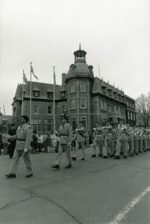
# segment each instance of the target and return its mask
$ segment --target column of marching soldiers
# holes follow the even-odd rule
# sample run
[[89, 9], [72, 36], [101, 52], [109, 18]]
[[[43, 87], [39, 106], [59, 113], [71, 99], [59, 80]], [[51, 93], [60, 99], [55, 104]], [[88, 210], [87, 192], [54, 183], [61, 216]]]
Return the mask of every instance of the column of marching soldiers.
[[[91, 158], [101, 157], [105, 159], [110, 158], [118, 159], [122, 158], [127, 159], [127, 157], [131, 157], [135, 155], [139, 155], [140, 153], [150, 151], [150, 128], [136, 127], [132, 127], [129, 125], [124, 125], [121, 120], [118, 125], [112, 125], [108, 122], [106, 122], [106, 126], [102, 126], [97, 121], [96, 126], [93, 130], [93, 135], [91, 147], [92, 149]], [[81, 121], [78, 128], [73, 132], [71, 144], [70, 148], [72, 149], [72, 160], [76, 161], [77, 159], [81, 159], [83, 162], [86, 158], [86, 134], [85, 129]], [[60, 157], [62, 152], [66, 152], [66, 156], [68, 164], [65, 168], [71, 168], [71, 160], [70, 151], [64, 148], [59, 151], [55, 164], [51, 167], [58, 169], [60, 168]], [[64, 127], [60, 126], [59, 136], [67, 138], [70, 134], [67, 134], [67, 123], [66, 126], [66, 131]], [[79, 149], [81, 149], [81, 156], [78, 155]], [[61, 146], [61, 141], [60, 144]]]
[[[52, 134], [54, 142], [54, 135], [56, 138], [56, 142], [54, 148], [56, 152], [56, 157], [52, 168], [59, 169], [61, 164], [62, 154], [65, 153], [66, 155], [66, 164], [65, 168], [72, 168], [72, 161], [80, 160], [84, 162], [89, 154], [89, 149], [87, 153], [87, 148], [90, 148], [91, 152], [91, 158], [101, 157], [105, 159], [110, 158], [118, 159], [122, 158], [126, 159], [135, 155], [145, 152], [150, 151], [150, 127], [132, 127], [129, 125], [124, 125], [122, 121], [119, 122], [119, 124], [112, 125], [107, 121], [105, 126], [101, 126], [97, 121], [95, 129], [93, 128], [91, 144], [89, 146], [89, 134], [86, 130], [82, 122], [79, 122], [78, 128], [72, 131], [72, 126], [68, 123], [66, 118], [62, 118], [62, 123], [57, 131]], [[28, 117], [24, 115], [21, 118], [21, 124], [18, 128], [16, 134], [12, 133], [12, 138], [9, 133], [8, 139], [16, 141], [16, 144], [13, 157], [11, 166], [10, 173], [6, 176], [10, 178], [16, 177], [16, 173], [18, 166], [19, 159], [22, 158], [26, 164], [27, 172], [26, 178], [33, 176], [31, 162], [29, 152], [37, 152], [37, 148], [39, 145], [38, 139], [35, 130], [32, 134], [32, 130], [28, 122]], [[47, 151], [52, 147], [52, 141], [50, 141], [50, 135], [47, 133], [45, 140], [45, 144], [42, 146]]]

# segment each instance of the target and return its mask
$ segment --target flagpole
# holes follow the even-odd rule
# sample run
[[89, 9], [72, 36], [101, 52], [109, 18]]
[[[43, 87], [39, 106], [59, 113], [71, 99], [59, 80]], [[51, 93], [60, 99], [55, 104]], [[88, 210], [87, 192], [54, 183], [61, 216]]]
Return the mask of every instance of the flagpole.
[[31, 70], [32, 62], [30, 62], [30, 124], [31, 126], [32, 114], [32, 74]]
[[100, 79], [100, 64], [98, 62], [98, 73]]
[[56, 119], [55, 112], [56, 114], [55, 103], [55, 99], [56, 85], [55, 69], [55, 66], [53, 66], [53, 83], [54, 81], [53, 88], [53, 131], [57, 130], [56, 129]]
[[[24, 109], [23, 106], [23, 87], [24, 79], [22, 79], [22, 105], [21, 112], [22, 116], [24, 112], [23, 109]], [[24, 71], [23, 69], [23, 73], [24, 75]]]

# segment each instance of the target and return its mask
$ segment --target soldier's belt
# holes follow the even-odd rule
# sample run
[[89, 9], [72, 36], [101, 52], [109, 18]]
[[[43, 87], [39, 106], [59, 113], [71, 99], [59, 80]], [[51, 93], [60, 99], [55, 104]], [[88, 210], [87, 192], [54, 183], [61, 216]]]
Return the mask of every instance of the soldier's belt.
[[23, 139], [17, 138], [18, 141], [25, 141], [27, 140]]

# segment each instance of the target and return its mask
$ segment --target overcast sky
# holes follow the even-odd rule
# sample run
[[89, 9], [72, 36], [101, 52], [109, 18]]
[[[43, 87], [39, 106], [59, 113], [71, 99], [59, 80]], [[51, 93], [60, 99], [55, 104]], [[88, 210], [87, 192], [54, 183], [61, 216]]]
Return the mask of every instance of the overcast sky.
[[22, 70], [24, 69], [29, 80], [30, 60], [33, 64], [34, 71], [39, 78], [39, 82], [53, 83], [52, 68], [54, 64], [56, 68], [56, 82], [61, 85], [61, 73], [68, 71], [69, 67], [74, 61], [73, 52], [79, 48], [79, 42], [81, 46], [87, 53], [87, 64], [94, 66], [94, 74], [98, 77], [98, 64], [100, 64], [100, 74], [103, 79], [123, 89], [126, 94], [134, 98], [138, 97], [142, 93], [147, 94], [150, 90], [150, 53], [149, 23], [150, 19], [149, 6], [149, 0], [0, 0], [0, 106], [3, 113], [3, 104], [7, 114], [12, 114], [12, 109], [11, 105], [15, 92], [18, 83], [22, 83]]

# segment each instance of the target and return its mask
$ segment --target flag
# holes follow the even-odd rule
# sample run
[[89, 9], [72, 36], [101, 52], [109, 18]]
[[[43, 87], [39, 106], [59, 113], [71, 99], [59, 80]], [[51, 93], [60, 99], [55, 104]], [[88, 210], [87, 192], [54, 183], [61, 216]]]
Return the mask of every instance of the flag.
[[56, 85], [56, 79], [55, 70], [55, 66], [53, 66], [53, 77], [54, 85]]
[[31, 72], [38, 81], [38, 77], [35, 75], [32, 65], [32, 63], [30, 63], [30, 74]]
[[23, 69], [23, 82], [26, 84], [28, 81], [26, 76]]

